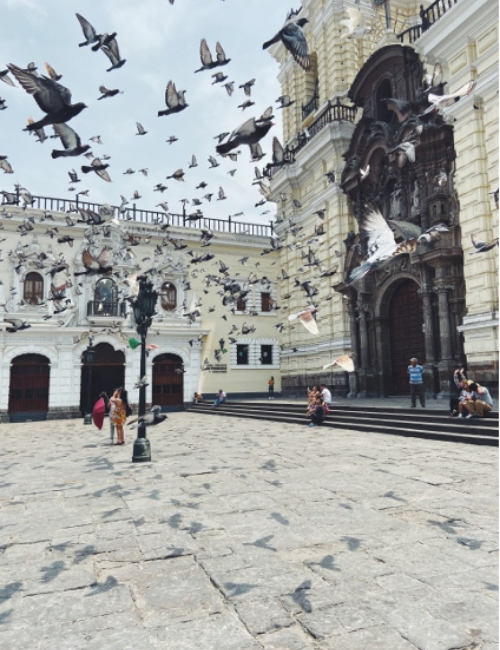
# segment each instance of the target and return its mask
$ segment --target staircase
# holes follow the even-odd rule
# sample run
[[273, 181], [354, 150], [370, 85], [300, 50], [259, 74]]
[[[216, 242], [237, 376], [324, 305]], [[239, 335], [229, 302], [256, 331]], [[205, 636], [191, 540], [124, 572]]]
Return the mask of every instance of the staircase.
[[[376, 434], [387, 434], [436, 440], [495, 446], [499, 446], [499, 420], [497, 412], [492, 412], [486, 419], [449, 417], [448, 410], [422, 409], [411, 409], [388, 407], [338, 406], [333, 405], [321, 429], [344, 429]], [[230, 401], [215, 407], [208, 403], [190, 405], [188, 412], [208, 413], [215, 416], [238, 417], [304, 425], [310, 423], [305, 414], [306, 408], [303, 404], [297, 404], [262, 401], [254, 401], [242, 402]]]

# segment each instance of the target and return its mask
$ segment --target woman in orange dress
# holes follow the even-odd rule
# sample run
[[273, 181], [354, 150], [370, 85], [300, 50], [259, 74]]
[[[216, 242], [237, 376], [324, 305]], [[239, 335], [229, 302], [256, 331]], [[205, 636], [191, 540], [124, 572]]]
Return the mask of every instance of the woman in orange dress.
[[117, 434], [117, 445], [125, 444], [123, 425], [125, 424], [127, 416], [128, 396], [127, 391], [121, 387], [116, 390], [110, 400], [114, 405], [112, 417], [113, 424], [115, 425]]

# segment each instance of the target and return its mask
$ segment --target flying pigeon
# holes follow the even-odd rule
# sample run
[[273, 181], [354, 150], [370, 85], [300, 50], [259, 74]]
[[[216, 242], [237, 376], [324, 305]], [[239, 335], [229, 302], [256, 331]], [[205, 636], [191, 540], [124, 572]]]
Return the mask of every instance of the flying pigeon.
[[172, 175], [165, 177], [168, 179], [172, 178], [175, 180], [180, 181], [184, 181], [184, 173], [182, 169], [178, 169]]
[[227, 59], [224, 50], [218, 41], [216, 44], [216, 61], [214, 61], [210, 50], [205, 39], [202, 39], [200, 45], [200, 56], [202, 67], [195, 71], [196, 73], [202, 71], [225, 65], [230, 62], [231, 59]]
[[162, 413], [161, 412], [161, 406], [156, 405], [151, 408], [150, 413], [135, 419], [129, 421], [130, 428], [134, 428], [132, 425], [136, 424], [136, 428], [143, 426], [148, 427], [157, 425], [163, 422], [167, 419], [167, 415]]
[[103, 51], [110, 61], [112, 65], [105, 71], [109, 71], [108, 72], [121, 67], [125, 64], [126, 60], [121, 58], [120, 55], [118, 45], [116, 38], [112, 38], [106, 45], [102, 45], [100, 49]]
[[106, 88], [103, 84], [99, 88], [101, 95], [98, 99], [99, 100], [112, 97], [118, 94], [123, 94], [123, 92], [118, 89], [110, 89]]
[[13, 333], [27, 329], [32, 326], [25, 320], [18, 319], [12, 318], [4, 318], [4, 322], [7, 322], [11, 324], [11, 326], [6, 328], [6, 332]]
[[108, 247], [104, 247], [100, 254], [96, 257], [93, 256], [88, 249], [85, 249], [82, 254], [82, 261], [86, 270], [81, 272], [75, 272], [74, 276], [85, 275], [98, 275], [109, 274], [112, 270], [112, 266], [108, 264], [110, 253], [112, 249]]
[[443, 108], [450, 106], [457, 101], [458, 101], [463, 97], [473, 92], [476, 86], [476, 81], [470, 80], [460, 87], [456, 92], [444, 95], [438, 95], [431, 93], [428, 94], [428, 99], [430, 106], [421, 114], [424, 115], [433, 112], [438, 112]]
[[216, 149], [219, 154], [226, 154], [243, 144], [252, 145], [258, 143], [268, 132], [273, 125], [272, 122], [259, 123], [254, 117], [245, 122], [233, 132], [231, 134], [227, 142], [218, 145]]
[[81, 26], [86, 40], [78, 45], [81, 47], [98, 42], [102, 35], [98, 35], [96, 31], [89, 21], [87, 21], [84, 17], [77, 13], [76, 12], [76, 16]]
[[366, 241], [366, 247], [368, 254], [367, 259], [359, 266], [351, 270], [350, 274], [346, 280], [346, 284], [350, 284], [359, 280], [385, 260], [403, 254], [415, 252], [417, 245], [416, 239], [412, 239], [406, 240], [398, 244], [395, 240], [395, 236], [389, 225], [379, 210], [374, 206], [367, 206], [367, 210], [361, 221], [360, 227], [363, 237]]
[[28, 72], [13, 64], [9, 64], [7, 67], [27, 93], [33, 95], [36, 102], [42, 111], [46, 113], [45, 117], [38, 121], [27, 125], [26, 130], [31, 131], [38, 129], [50, 124], [64, 123], [70, 120], [87, 107], [84, 103], [80, 102], [71, 105], [71, 92], [67, 88], [47, 77], [39, 77], [36, 73]]
[[288, 318], [288, 320], [292, 320], [299, 319], [304, 326], [311, 334], [316, 335], [319, 333], [317, 326], [316, 321], [313, 314], [316, 312], [316, 307], [311, 306], [300, 312], [295, 314], [291, 314]]
[[492, 249], [496, 246], [499, 247], [499, 238], [496, 238], [489, 243], [487, 243], [476, 236], [478, 235], [472, 234], [471, 237], [471, 241], [476, 250], [471, 252], [471, 254], [479, 253], [488, 251]]
[[245, 94], [245, 95], [250, 96], [252, 87], [255, 83], [256, 79], [254, 78], [240, 85], [239, 84], [239, 88], [243, 89]]
[[54, 124], [53, 127], [54, 133], [59, 137], [64, 148], [63, 150], [54, 149], [50, 155], [54, 159], [61, 157], [69, 157], [78, 156], [86, 152], [91, 149], [91, 145], [82, 145], [80, 136], [70, 127], [66, 124]]
[[339, 365], [342, 368], [348, 372], [354, 372], [355, 368], [353, 359], [350, 355], [346, 354], [336, 359], [331, 363], [323, 366], [323, 370], [325, 370], [334, 367], [335, 365]]
[[166, 88], [165, 95], [165, 102], [167, 106], [167, 110], [158, 111], [158, 116], [164, 116], [179, 112], [188, 107], [184, 96], [186, 92], [185, 90], [177, 91], [175, 84], [171, 81], [169, 81]]
[[80, 166], [83, 173], [95, 172], [99, 177], [108, 182], [111, 182], [111, 179], [109, 175], [106, 170], [109, 166], [108, 164], [103, 164], [99, 158], [94, 158], [92, 161], [90, 166]]
[[352, 7], [348, 7], [344, 9], [349, 15], [349, 19], [344, 19], [339, 21], [340, 24], [345, 26], [348, 28], [348, 32], [341, 35], [341, 38], [353, 38], [357, 39], [363, 37], [365, 34], [373, 32], [373, 28], [365, 25], [365, 18], [359, 9]]
[[306, 71], [310, 70], [311, 60], [308, 51], [308, 46], [302, 27], [309, 22], [306, 18], [301, 18], [297, 21], [288, 23], [270, 40], [263, 44], [263, 49], [267, 49], [272, 44], [281, 41], [285, 47], [292, 55], [296, 62]]

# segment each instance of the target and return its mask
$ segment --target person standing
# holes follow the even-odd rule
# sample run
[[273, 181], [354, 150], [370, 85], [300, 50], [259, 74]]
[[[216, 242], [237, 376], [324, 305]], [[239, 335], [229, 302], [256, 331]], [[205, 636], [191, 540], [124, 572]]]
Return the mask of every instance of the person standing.
[[274, 399], [274, 390], [275, 380], [273, 376], [272, 375], [268, 381], [268, 387], [269, 399]]
[[113, 405], [114, 403], [114, 409], [112, 417], [112, 420], [116, 428], [117, 436], [117, 441], [116, 445], [120, 445], [125, 444], [123, 425], [125, 424], [127, 416], [128, 394], [124, 388], [118, 388], [114, 393], [110, 400]]
[[423, 374], [424, 370], [422, 366], [418, 364], [418, 359], [414, 357], [410, 359], [410, 366], [409, 364], [408, 369], [411, 403], [411, 408], [416, 408], [416, 398], [418, 395], [422, 408], [426, 405], [423, 380]]

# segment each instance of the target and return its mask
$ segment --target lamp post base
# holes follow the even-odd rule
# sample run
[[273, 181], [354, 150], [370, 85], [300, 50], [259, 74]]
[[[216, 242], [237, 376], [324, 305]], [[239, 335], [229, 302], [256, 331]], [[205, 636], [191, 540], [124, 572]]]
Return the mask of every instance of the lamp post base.
[[132, 462], [151, 462], [151, 454], [150, 441], [146, 438], [139, 437], [134, 441]]
[[84, 417], [84, 425], [91, 425], [92, 423], [92, 415], [91, 413], [87, 413]]

